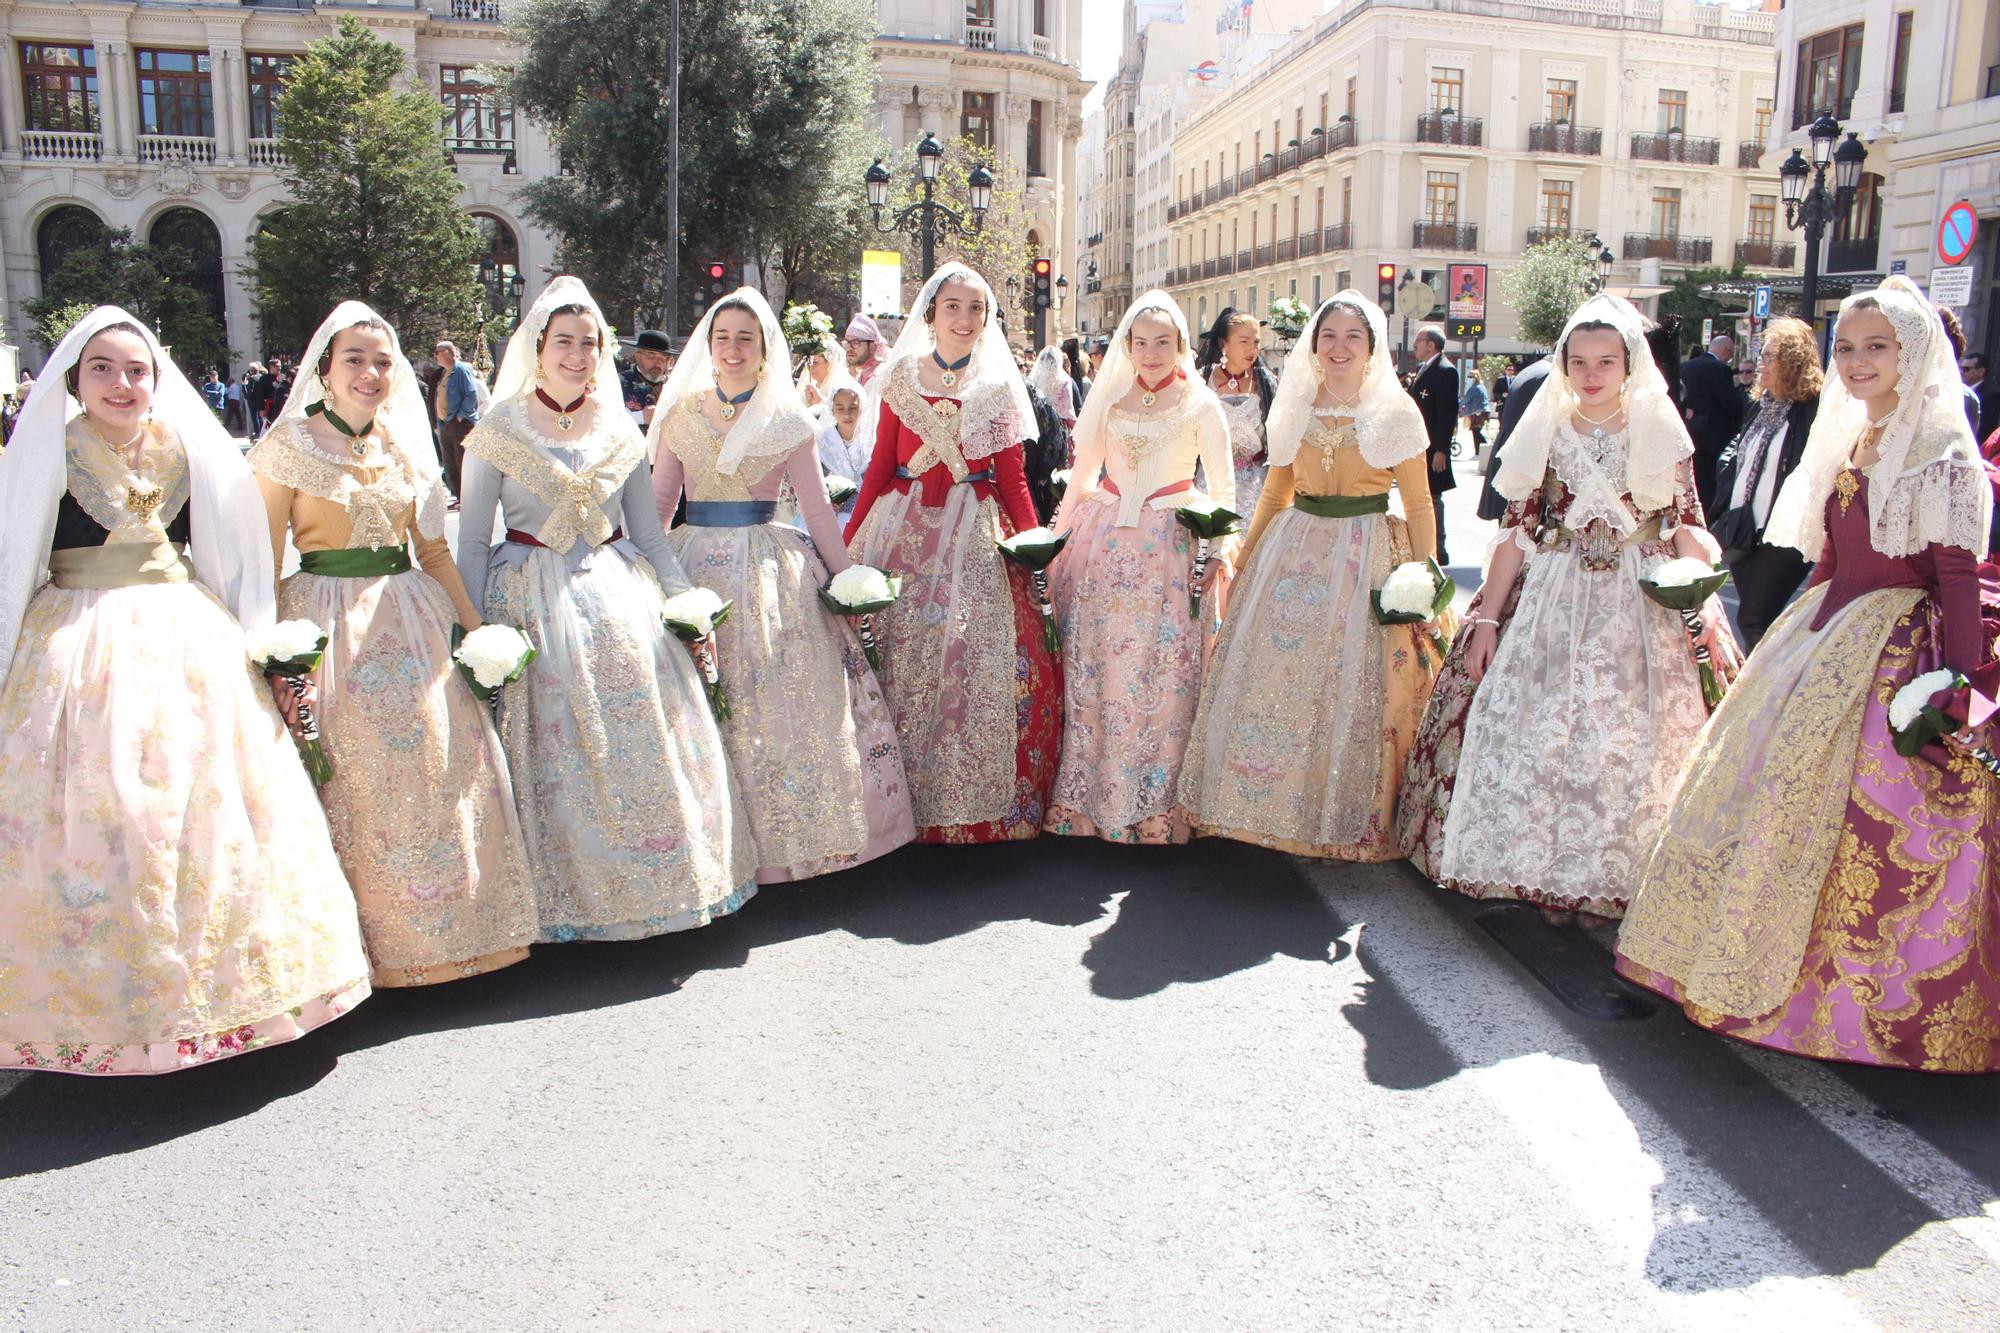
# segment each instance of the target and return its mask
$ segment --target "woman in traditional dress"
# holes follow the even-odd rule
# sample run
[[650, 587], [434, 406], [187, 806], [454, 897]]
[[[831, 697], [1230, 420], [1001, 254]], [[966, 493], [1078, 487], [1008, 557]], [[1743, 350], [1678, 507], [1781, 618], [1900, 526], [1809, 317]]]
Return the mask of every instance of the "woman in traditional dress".
[[[1648, 599], [1639, 580], [1672, 556], [1718, 559], [1692, 484], [1691, 442], [1644, 340], [1644, 318], [1624, 299], [1602, 294], [1584, 303], [1563, 331], [1552, 373], [1502, 453], [1495, 488], [1509, 502], [1476, 605], [1452, 649], [1412, 751], [1399, 818], [1414, 861], [1441, 885], [1474, 897], [1516, 899], [1540, 905], [1552, 923], [1597, 924], [1622, 914], [1669, 800], [1675, 775], [1707, 717], [1698, 671], [1680, 615]], [[1713, 597], [1702, 610], [1700, 636], [1726, 679], [1735, 643]]]
[[[1982, 681], [1990, 698], [2000, 607], [1981, 605], [1979, 560], [1993, 500], [1960, 405], [1957, 371], [1933, 306], [1908, 279], [1893, 275], [1880, 288], [1846, 298], [1834, 333], [1837, 380], [1828, 383], [1804, 456], [1780, 493], [1765, 535], [1817, 562], [1809, 589], [1772, 626], [1691, 756], [1619, 937], [1619, 971], [1672, 999], [1700, 1026], [1770, 1048], [1823, 1059], [1952, 1072], [2000, 1071], [2000, 779], [1965, 753], [1966, 744], [1994, 746], [1992, 723], [1901, 756], [1893, 744], [1891, 701], [1917, 677], [1943, 669]], [[1966, 693], [1947, 689], [1928, 701], [1947, 710]]]
[[[1226, 425], [1219, 404], [1194, 373], [1191, 344], [1179, 309], [1163, 291], [1141, 295], [1120, 322], [1091, 398], [1080, 415], [1073, 477], [1053, 525], [1069, 539], [1050, 571], [1051, 594], [1063, 643], [1067, 687], [1061, 761], [1044, 829], [1051, 832], [1139, 843], [1185, 843], [1190, 831], [1175, 809], [1176, 788], [1201, 688], [1210, 632], [1219, 619], [1237, 537], [1212, 542], [1201, 616], [1190, 606], [1198, 539], [1177, 520], [1178, 507], [1200, 497], [1232, 510], [1236, 501]], [[1209, 497], [1193, 489], [1197, 463], [1213, 481]]]
[[1073, 432], [1079, 416], [1074, 384], [1067, 371], [1062, 354], [1056, 347], [1045, 347], [1036, 355], [1029, 381], [1048, 402], [1067, 430]]
[[264, 497], [275, 571], [282, 573], [288, 531], [300, 555], [300, 569], [277, 585], [281, 618], [309, 620], [329, 635], [325, 656], [315, 673], [321, 733], [333, 776], [320, 792], [336, 846], [358, 901], [376, 987], [424, 985], [488, 972], [523, 959], [537, 932], [535, 901], [505, 761], [487, 709], [473, 693], [452, 660], [454, 624], [469, 630], [481, 624], [445, 540], [446, 493], [429, 432], [422, 389], [390, 326], [364, 304], [340, 304], [312, 338], [288, 399], [249, 459]]
[[[663, 598], [691, 586], [667, 543], [653, 499], [642, 436], [620, 403], [608, 326], [581, 281], [565, 275], [545, 288], [510, 339], [490, 411], [467, 439], [458, 563], [466, 586], [481, 597], [484, 617], [522, 629], [539, 652], [522, 679], [501, 692], [499, 721], [537, 890], [541, 940], [631, 939], [702, 925], [739, 907], [754, 891], [754, 852], [705, 691], [688, 651], [663, 627]], [[495, 514], [503, 519], [503, 541], [493, 546]]]
[[1037, 524], [1024, 473], [1022, 440], [1034, 431], [1034, 412], [995, 316], [995, 300], [986, 282], [961, 262], [942, 265], [918, 294], [888, 365], [870, 386], [862, 427], [871, 432], [871, 460], [846, 535], [855, 560], [906, 576], [899, 603], [875, 618], [883, 667], [881, 681], [894, 715], [908, 774], [920, 842], [975, 843], [1032, 838], [1040, 831], [1056, 766], [1062, 692], [1060, 666], [1047, 644], [1028, 572], [1004, 560], [995, 543]]
[[[756, 846], [760, 884], [802, 879], [860, 864], [910, 841], [916, 834], [895, 726], [852, 625], [820, 602], [820, 589], [851, 565], [821, 478], [811, 416], [793, 388], [780, 324], [761, 294], [746, 287], [709, 308], [662, 395], [652, 440], [654, 496], [661, 516], [671, 515], [687, 489], [686, 522], [667, 536], [689, 577], [734, 604], [716, 634], [720, 674], [733, 714], [720, 730]], [[798, 497], [807, 532], [774, 521], [775, 498], [787, 477]]]
[[[1270, 471], [1240, 558], [1243, 568], [1208, 676], [1179, 790], [1188, 818], [1199, 830], [1315, 857], [1375, 862], [1403, 857], [1394, 818], [1405, 762], [1441, 662], [1433, 643], [1451, 625], [1379, 624], [1371, 600], [1398, 564], [1433, 558], [1436, 543], [1425, 461], [1427, 439], [1421, 416], [1394, 374], [1381, 309], [1349, 289], [1322, 305], [1289, 357], [1271, 416]], [[1399, 493], [1405, 518], [1390, 512], [1391, 486]]]
[[76, 323], [49, 360], [0, 463], [0, 1067], [101, 1074], [160, 1074], [295, 1038], [337, 1017], [369, 994], [368, 964], [354, 905], [318, 803], [268, 688], [250, 664], [245, 633], [268, 629], [274, 617], [266, 531], [255, 481], [235, 444], [138, 318], [101, 306]]
[[[862, 421], [865, 391], [858, 381], [844, 374], [832, 382], [827, 393], [828, 400], [816, 436], [817, 454], [821, 473], [826, 480], [837, 478], [850, 482], [858, 489], [868, 463]], [[835, 511], [842, 524], [852, 513], [856, 496], [849, 496]]]
[[1242, 512], [1250, 512], [1259, 502], [1267, 470], [1266, 422], [1275, 401], [1277, 384], [1260, 359], [1261, 324], [1253, 315], [1228, 307], [1221, 311], [1203, 339], [1197, 364], [1205, 382], [1218, 395], [1228, 422], [1237, 498]]

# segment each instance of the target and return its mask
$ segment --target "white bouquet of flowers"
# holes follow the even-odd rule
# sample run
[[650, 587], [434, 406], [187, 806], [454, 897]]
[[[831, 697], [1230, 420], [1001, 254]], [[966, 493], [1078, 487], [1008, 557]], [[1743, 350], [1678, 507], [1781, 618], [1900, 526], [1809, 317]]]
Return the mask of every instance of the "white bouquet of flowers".
[[[1068, 534], [1059, 534], [1045, 526], [1037, 526], [996, 542], [1003, 557], [1029, 571], [1043, 619], [1045, 643], [1052, 655], [1060, 651], [1060, 640], [1047, 583], [1047, 569], [1066, 544]], [[1066, 484], [1068, 473], [1053, 474], [1063, 477]]]
[[1273, 300], [1269, 312], [1269, 321], [1275, 332], [1286, 339], [1295, 339], [1299, 337], [1311, 315], [1310, 309], [1298, 297], [1286, 296]]
[[1688, 635], [1699, 671], [1701, 687], [1705, 703], [1711, 712], [1719, 705], [1724, 693], [1716, 675], [1706, 646], [1700, 642], [1700, 607], [1726, 584], [1729, 578], [1728, 571], [1692, 556], [1664, 560], [1640, 579], [1642, 589], [1651, 600], [1679, 614]]
[[821, 602], [837, 615], [858, 617], [857, 631], [870, 666], [879, 670], [880, 662], [872, 625], [873, 614], [890, 608], [900, 596], [903, 585], [902, 576], [888, 574], [878, 568], [856, 563], [834, 576], [820, 592]]
[[[1993, 702], [1966, 677], [1950, 669], [1940, 669], [1918, 675], [1893, 696], [1888, 712], [1893, 748], [1903, 757], [1915, 757], [1926, 745], [1955, 735], [1993, 716]], [[2000, 760], [1989, 747], [1973, 745], [1965, 747], [1966, 753], [1996, 776], [2000, 776]], [[1952, 694], [1945, 707], [1933, 706], [1930, 699], [1943, 691]]]
[[858, 485], [847, 478], [836, 474], [829, 473], [822, 476], [829, 503], [838, 508], [856, 497], [858, 493]]
[[833, 320], [814, 303], [787, 305], [781, 323], [792, 359], [802, 367], [806, 358], [823, 353], [832, 341], [835, 330]]
[[[1455, 585], [1433, 559], [1400, 563], [1391, 571], [1382, 588], [1370, 594], [1376, 621], [1382, 624], [1417, 624], [1435, 622], [1450, 606], [1456, 591]], [[1442, 633], [1433, 627], [1431, 637], [1441, 659], [1448, 650]]]
[[537, 654], [533, 645], [519, 629], [505, 624], [489, 623], [467, 633], [461, 631], [454, 636], [456, 640], [452, 656], [476, 697], [491, 702], [505, 685], [519, 679]]
[[305, 676], [320, 666], [329, 635], [310, 620], [297, 619], [277, 622], [250, 638], [247, 651], [251, 661], [266, 675], [284, 678], [295, 702], [298, 731], [297, 747], [303, 764], [316, 786], [323, 786], [332, 777], [332, 768], [322, 746], [318, 725], [306, 697]]
[[706, 587], [693, 587], [666, 600], [663, 607], [663, 621], [670, 632], [691, 646], [698, 667], [702, 674], [713, 713], [718, 721], [728, 720], [731, 715], [726, 693], [719, 679], [713, 639], [714, 629], [725, 620], [733, 604]]
[[1241, 531], [1242, 516], [1205, 496], [1197, 494], [1176, 510], [1177, 520], [1197, 536], [1198, 542], [1190, 585], [1190, 618], [1200, 620], [1201, 585], [1209, 558], [1211, 541]]

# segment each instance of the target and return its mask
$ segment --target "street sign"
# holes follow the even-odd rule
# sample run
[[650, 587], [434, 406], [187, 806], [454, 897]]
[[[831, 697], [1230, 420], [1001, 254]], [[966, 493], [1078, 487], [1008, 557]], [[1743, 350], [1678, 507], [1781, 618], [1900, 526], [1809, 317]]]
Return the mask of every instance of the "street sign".
[[1969, 267], [1934, 268], [1930, 274], [1929, 285], [1930, 298], [1935, 305], [1961, 307], [1971, 306], [1973, 299], [1973, 270]]
[[1972, 253], [1977, 239], [1978, 219], [1973, 206], [1967, 201], [1961, 200], [1948, 207], [1939, 223], [1936, 246], [1938, 259], [1946, 266], [1953, 266], [1963, 263]]
[[1448, 266], [1448, 316], [1455, 321], [1483, 321], [1486, 313], [1487, 266], [1483, 264], [1453, 264]]
[[1711, 316], [1703, 320], [1701, 340], [1704, 347], [1711, 341], [1714, 335], [1714, 321]]
[[1437, 294], [1428, 284], [1417, 283], [1398, 291], [1398, 303], [1405, 317], [1421, 320], [1429, 317], [1439, 304]]
[[1890, 271], [1891, 275], [1902, 274], [1906, 274], [1907, 270], [1908, 264], [1906, 259], [1896, 259], [1891, 262]]
[[1449, 323], [1448, 333], [1452, 339], [1464, 341], [1479, 341], [1485, 336], [1484, 320], [1451, 319]]
[[861, 307], [863, 312], [872, 315], [899, 315], [902, 311], [902, 288], [901, 255], [898, 251], [864, 250], [862, 256], [861, 281]]
[[1753, 317], [1760, 321], [1769, 319], [1772, 305], [1772, 287], [1767, 284], [1761, 284], [1756, 287], [1753, 309]]

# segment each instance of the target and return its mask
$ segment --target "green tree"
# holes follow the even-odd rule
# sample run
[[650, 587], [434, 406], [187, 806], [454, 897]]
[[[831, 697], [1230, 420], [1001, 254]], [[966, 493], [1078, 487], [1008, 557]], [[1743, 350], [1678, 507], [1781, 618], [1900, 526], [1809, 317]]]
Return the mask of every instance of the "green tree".
[[1559, 236], [1525, 249], [1520, 262], [1500, 279], [1504, 300], [1515, 310], [1521, 338], [1533, 344], [1553, 348], [1572, 313], [1598, 288], [1597, 267], [1588, 240], [1580, 236]]
[[[946, 150], [933, 191], [934, 199], [961, 214], [970, 223], [968, 176], [976, 166], [983, 166], [995, 177], [990, 204], [979, 231], [971, 237], [945, 233], [935, 249], [939, 267], [951, 259], [965, 263], [983, 276], [1004, 306], [1008, 299], [1007, 279], [1013, 278], [1024, 291], [1031, 280], [1030, 261], [1035, 257], [1027, 240], [1031, 220], [1022, 194], [1023, 176], [1002, 162], [994, 151], [964, 137], [943, 141]], [[912, 154], [906, 154], [883, 215], [887, 218], [922, 197]], [[913, 300], [923, 279], [921, 239], [905, 235], [899, 238], [907, 297]], [[1005, 313], [1009, 334], [1020, 335], [1033, 311], [1023, 311], [1019, 297]]]
[[1683, 352], [1693, 350], [1701, 341], [1702, 320], [1722, 316], [1730, 307], [1726, 301], [1703, 295], [1703, 286], [1743, 277], [1743, 266], [1739, 263], [1730, 268], [1714, 267], [1687, 270], [1667, 283], [1669, 290], [1661, 295], [1659, 308], [1662, 314], [1676, 314], [1683, 318], [1679, 338]]
[[192, 375], [210, 366], [224, 366], [233, 358], [222, 322], [213, 314], [202, 291], [188, 280], [193, 259], [183, 248], [133, 242], [129, 230], [106, 232], [102, 244], [73, 249], [44, 282], [40, 294], [24, 303], [37, 341], [52, 350], [74, 323], [91, 309], [103, 304], [119, 305], [155, 328], [177, 364]]
[[469, 328], [480, 292], [473, 271], [482, 241], [477, 227], [459, 206], [459, 181], [439, 146], [440, 104], [426, 92], [396, 92], [391, 86], [405, 65], [400, 47], [377, 38], [352, 16], [342, 16], [334, 36], [312, 43], [296, 62], [280, 106], [283, 179], [293, 203], [265, 221], [252, 239], [254, 277], [264, 315], [264, 337], [275, 346], [302, 346], [329, 310], [343, 298], [365, 301], [398, 328], [406, 344], [427, 346], [433, 337]]
[[752, 261], [784, 281], [779, 303], [814, 298], [834, 309], [846, 303], [812, 282], [831, 270], [849, 293], [861, 235], [863, 173], [873, 141], [865, 126], [875, 79], [870, 43], [878, 25], [873, 0], [681, 1], [680, 245], [667, 229], [669, 0], [529, 0], [512, 25], [525, 50], [505, 80], [518, 108], [547, 127], [559, 146], [566, 173], [531, 184], [525, 192], [529, 214], [559, 237], [562, 266], [583, 278], [615, 319], [630, 312], [649, 325], [664, 322], [674, 274], [682, 292], [693, 291], [697, 265], [710, 260]]

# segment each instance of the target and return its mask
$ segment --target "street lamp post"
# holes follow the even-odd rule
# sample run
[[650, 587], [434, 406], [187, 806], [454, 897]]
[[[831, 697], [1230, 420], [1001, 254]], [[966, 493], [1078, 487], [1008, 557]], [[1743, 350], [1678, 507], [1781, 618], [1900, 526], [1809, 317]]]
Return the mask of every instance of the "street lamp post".
[[1607, 290], [1612, 269], [1617, 261], [1617, 254], [1606, 244], [1602, 244], [1594, 257], [1598, 267], [1598, 291], [1601, 293]]
[[984, 166], [975, 165], [967, 180], [971, 217], [935, 200], [934, 191], [945, 149], [932, 132], [926, 131], [916, 146], [922, 196], [883, 223], [882, 210], [887, 204], [892, 175], [879, 157], [867, 170], [864, 178], [877, 232], [883, 234], [902, 233], [917, 236], [922, 246], [922, 281], [928, 281], [936, 268], [936, 246], [940, 238], [951, 233], [971, 239], [982, 231], [995, 179]]
[[[1852, 204], [1866, 157], [1866, 149], [1853, 131], [1835, 147], [1843, 130], [1829, 112], [1820, 113], [1809, 132], [1811, 162], [1796, 148], [1779, 169], [1787, 227], [1805, 233], [1806, 257], [1802, 288], [1802, 314], [1816, 329], [1821, 244], [1827, 225]], [[1834, 172], [1833, 190], [1827, 188], [1827, 170], [1830, 162]]]

